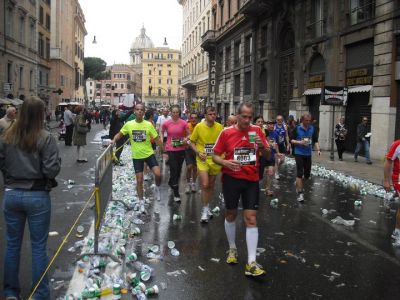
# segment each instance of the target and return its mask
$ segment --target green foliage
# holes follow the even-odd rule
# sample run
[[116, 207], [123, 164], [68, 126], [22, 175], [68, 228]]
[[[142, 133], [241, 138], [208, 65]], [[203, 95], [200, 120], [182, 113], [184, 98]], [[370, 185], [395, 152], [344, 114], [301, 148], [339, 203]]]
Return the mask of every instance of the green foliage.
[[106, 62], [100, 58], [96, 57], [85, 57], [84, 60], [84, 79], [90, 78], [96, 80], [110, 79], [111, 73], [110, 75], [110, 71], [105, 71], [106, 67]]

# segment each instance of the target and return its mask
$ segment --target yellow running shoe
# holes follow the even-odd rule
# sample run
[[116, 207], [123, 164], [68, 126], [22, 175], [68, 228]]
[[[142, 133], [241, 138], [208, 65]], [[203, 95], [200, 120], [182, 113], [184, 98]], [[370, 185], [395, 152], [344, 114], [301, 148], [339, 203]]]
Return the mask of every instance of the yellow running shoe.
[[245, 275], [248, 276], [252, 276], [254, 277], [264, 275], [266, 274], [266, 272], [261, 265], [260, 265], [254, 261], [255, 262], [249, 263], [251, 264], [246, 264], [245, 271]]
[[227, 251], [228, 255], [226, 261], [229, 264], [237, 264], [238, 262], [238, 258], [237, 249], [235, 248], [231, 248]]

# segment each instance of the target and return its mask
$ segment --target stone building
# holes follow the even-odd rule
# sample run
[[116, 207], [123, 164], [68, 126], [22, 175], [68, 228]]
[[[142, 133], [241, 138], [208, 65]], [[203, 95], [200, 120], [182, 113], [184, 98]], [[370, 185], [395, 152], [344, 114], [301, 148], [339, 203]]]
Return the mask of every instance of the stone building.
[[83, 104], [85, 101], [84, 78], [84, 53], [85, 37], [87, 33], [85, 26], [85, 17], [78, 0], [75, 5], [74, 24], [74, 37], [75, 47], [74, 49], [75, 53], [74, 58], [75, 80], [75, 88], [74, 99], [75, 101]]
[[0, 49], [1, 53], [0, 62], [0, 97], [18, 98], [23, 100], [32, 95], [37, 95], [38, 89], [38, 84], [36, 79], [38, 68], [37, 52], [38, 54], [37, 31], [38, 22], [37, 13], [38, 6], [36, 1], [32, 0], [22, 1], [0, 0], [1, 7], [0, 12], [1, 19], [0, 32]]
[[[346, 146], [349, 151], [354, 151], [355, 145], [356, 126], [360, 121], [362, 116], [368, 116], [371, 121], [371, 157], [381, 158], [390, 143], [400, 135], [400, 120], [398, 88], [400, 76], [400, 72], [395, 61], [399, 60], [398, 29], [399, 1], [389, 0], [340, 0], [336, 1], [318, 0], [306, 0], [300, 1], [278, 0], [214, 0], [212, 4], [212, 27], [202, 37], [202, 48], [209, 53], [210, 65], [210, 97], [223, 117], [234, 111], [239, 101], [250, 100], [254, 102], [257, 114], [261, 112], [267, 120], [281, 113], [286, 117], [291, 114], [299, 118], [303, 112], [310, 111], [319, 123], [320, 129], [320, 142], [323, 149], [329, 149], [331, 140], [332, 129], [331, 122], [336, 121], [342, 115], [346, 116], [349, 132]], [[326, 86], [347, 86], [349, 90], [347, 106], [335, 108], [337, 112], [333, 117], [332, 106], [320, 105], [321, 87]]]
[[206, 100], [208, 96], [208, 66], [209, 68], [207, 53], [201, 47], [201, 37], [206, 31], [210, 29], [211, 23], [211, 0], [178, 0], [179, 4], [183, 6], [183, 29], [182, 52], [182, 86], [185, 92], [184, 95], [185, 100], [192, 109], [199, 109], [199, 104]]
[[181, 51], [179, 50], [171, 49], [166, 46], [164, 47], [160, 47], [145, 49], [143, 49], [142, 64], [142, 99], [148, 106], [155, 107], [165, 106], [178, 103], [181, 80], [179, 74], [181, 67]]
[[[96, 81], [92, 80], [87, 80], [86, 86], [87, 88], [87, 93], [90, 103], [95, 105], [106, 104], [117, 105], [122, 101], [124, 94], [135, 94], [135, 99], [140, 99], [141, 87], [141, 78], [131, 65], [117, 64], [111, 66], [107, 66], [106, 71], [109, 71], [111, 78], [107, 80]], [[93, 96], [93, 100], [89, 98]], [[94, 100], [94, 104], [90, 101]]]

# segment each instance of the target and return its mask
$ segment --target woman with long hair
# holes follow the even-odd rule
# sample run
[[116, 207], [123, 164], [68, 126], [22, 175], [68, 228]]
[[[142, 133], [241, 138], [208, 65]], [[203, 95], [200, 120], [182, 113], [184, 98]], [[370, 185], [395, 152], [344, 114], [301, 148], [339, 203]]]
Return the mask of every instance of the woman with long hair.
[[[36, 286], [45, 270], [48, 263], [47, 250], [47, 241], [50, 223], [51, 205], [49, 192], [56, 184], [55, 177], [59, 173], [61, 165], [56, 141], [51, 134], [43, 129], [45, 108], [44, 102], [36, 97], [32, 97], [23, 103], [16, 121], [0, 138], [0, 168], [3, 174], [5, 187], [3, 208], [6, 227], [6, 239], [7, 243], [4, 262], [4, 273], [3, 288], [5, 299], [19, 299], [20, 293], [19, 274], [20, 254], [26, 220], [28, 222], [30, 234], [32, 257], [32, 288]], [[49, 281], [45, 276], [32, 297], [36, 299], [50, 299]]]
[[86, 142], [86, 137], [87, 133], [89, 130], [88, 126], [88, 122], [85, 116], [84, 111], [82, 106], [77, 106], [75, 110], [76, 116], [74, 122], [73, 140], [73, 144], [77, 146], [77, 162], [80, 163], [84, 163], [88, 162], [88, 160], [86, 156], [84, 147], [87, 143]]

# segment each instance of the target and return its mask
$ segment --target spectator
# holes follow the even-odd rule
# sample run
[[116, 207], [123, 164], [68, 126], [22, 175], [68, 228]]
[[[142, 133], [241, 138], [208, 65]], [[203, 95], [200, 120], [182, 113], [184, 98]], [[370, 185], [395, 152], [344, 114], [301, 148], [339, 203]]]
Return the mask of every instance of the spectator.
[[[56, 185], [55, 177], [60, 171], [60, 160], [56, 142], [52, 135], [43, 129], [43, 119], [45, 108], [43, 101], [35, 96], [24, 101], [20, 110], [20, 116], [12, 127], [3, 133], [0, 139], [0, 167], [4, 177], [5, 187], [3, 208], [5, 220], [7, 245], [5, 250], [3, 291], [5, 299], [19, 299], [21, 289], [19, 281], [20, 254], [26, 221], [28, 221], [31, 242], [32, 272], [32, 286], [39, 284], [33, 296], [34, 299], [50, 299], [50, 290], [47, 276], [41, 277], [44, 273], [48, 264], [48, 260], [46, 248], [50, 224], [51, 210], [50, 189]], [[26, 277], [28, 273], [21, 276]]]
[[345, 119], [344, 117], [341, 117], [338, 124], [336, 124], [335, 129], [335, 141], [337, 146], [338, 156], [340, 161], [343, 161], [343, 154], [345, 150], [345, 141], [347, 133], [347, 130], [344, 123]]
[[15, 121], [17, 112], [15, 107], [11, 106], [9, 107], [8, 107], [6, 111], [6, 115], [2, 118], [0, 120], [0, 133], [1, 133], [10, 127]]
[[74, 124], [73, 140], [73, 144], [77, 146], [77, 162], [80, 163], [84, 163], [88, 162], [88, 160], [85, 154], [85, 150], [84, 147], [86, 144], [86, 137], [88, 130], [89, 132], [88, 125], [87, 127], [88, 122], [85, 117], [82, 106], [77, 106], [75, 112], [76, 112], [76, 116]]
[[65, 145], [68, 146], [72, 146], [72, 139], [74, 127], [74, 119], [73, 115], [71, 111], [71, 105], [68, 105], [65, 109], [64, 113], [64, 117], [63, 117], [66, 128]]
[[354, 161], [358, 163], [358, 156], [362, 148], [364, 148], [365, 156], [367, 165], [368, 164], [372, 164], [371, 160], [370, 159], [370, 154], [369, 149], [370, 151], [370, 145], [368, 139], [370, 135], [369, 133], [368, 135], [368, 129], [367, 125], [368, 123], [368, 119], [367, 117], [363, 117], [361, 122], [357, 127], [357, 144], [356, 149], [354, 155]]

